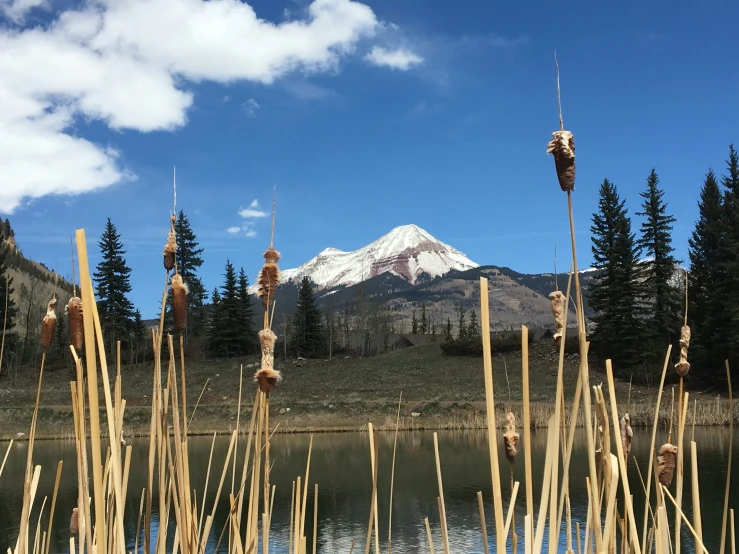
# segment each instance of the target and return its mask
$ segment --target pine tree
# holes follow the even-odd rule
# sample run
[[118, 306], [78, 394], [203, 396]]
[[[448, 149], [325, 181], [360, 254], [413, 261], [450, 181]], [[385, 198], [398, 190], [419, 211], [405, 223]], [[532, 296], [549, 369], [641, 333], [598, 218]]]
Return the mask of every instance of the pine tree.
[[411, 321], [412, 326], [411, 333], [415, 335], [416, 334], [418, 334], [418, 322], [416, 316], [415, 309], [412, 313], [412, 323]]
[[308, 277], [303, 277], [298, 295], [297, 308], [294, 320], [294, 346], [297, 351], [298, 355], [310, 357], [320, 355], [324, 347], [322, 318], [317, 306], [314, 292]]
[[465, 321], [465, 310], [463, 302], [460, 302], [459, 315], [459, 322], [458, 339], [461, 340], [467, 338], [467, 329]]
[[206, 296], [206, 290], [196, 271], [203, 265], [202, 253], [204, 248], [199, 247], [196, 236], [186, 215], [181, 209], [174, 225], [177, 239], [177, 268], [188, 288], [188, 317], [187, 334], [194, 336], [201, 336], [205, 331], [205, 326], [203, 308]]
[[242, 348], [243, 352], [250, 354], [255, 352], [257, 344], [257, 336], [254, 327], [254, 313], [251, 296], [248, 291], [249, 287], [249, 282], [247, 276], [242, 266], [239, 273], [239, 299], [241, 306], [241, 313], [242, 321], [241, 326], [242, 330]]
[[223, 349], [223, 341], [221, 335], [220, 319], [219, 315], [222, 307], [220, 292], [217, 287], [213, 289], [211, 296], [211, 304], [207, 324], [207, 328], [210, 352], [217, 356], [222, 355]]
[[422, 305], [421, 318], [419, 330], [421, 334], [427, 334], [428, 330], [428, 322], [426, 312], [425, 303]]
[[470, 315], [470, 321], [468, 326], [467, 331], [468, 338], [479, 338], [481, 335], [480, 329], [479, 327], [475, 310], [473, 310]]
[[724, 190], [721, 242], [721, 246], [717, 263], [719, 275], [717, 289], [714, 294], [718, 295], [723, 303], [724, 308], [719, 315], [717, 323], [718, 331], [721, 336], [717, 338], [717, 350], [716, 355], [722, 354], [729, 360], [731, 368], [736, 368], [739, 345], [739, 280], [739, 155], [732, 144], [730, 150], [727, 166], [728, 173], [721, 179]]
[[652, 312], [648, 330], [658, 339], [655, 346], [664, 345], [672, 340], [680, 329], [680, 315], [684, 309], [682, 303], [680, 290], [671, 283], [678, 261], [674, 258], [671, 238], [673, 223], [677, 220], [666, 212], [667, 206], [663, 199], [664, 191], [659, 188], [659, 177], [653, 168], [647, 180], [647, 189], [639, 195], [643, 198], [642, 211], [636, 214], [645, 218], [641, 226], [641, 236], [637, 244], [650, 259], [644, 263], [645, 278], [644, 285], [650, 307]]
[[693, 359], [691, 374], [705, 379], [715, 372], [707, 369], [710, 367], [720, 371], [721, 363], [727, 353], [716, 344], [717, 339], [723, 334], [718, 327], [724, 308], [724, 302], [717, 292], [719, 288], [719, 267], [716, 262], [720, 259], [723, 219], [723, 199], [714, 172], [710, 169], [707, 174], [701, 191], [699, 205], [699, 218], [689, 240], [690, 273], [689, 278], [689, 296], [690, 308], [688, 313], [692, 336], [691, 341], [691, 352]]
[[140, 310], [136, 309], [134, 313], [133, 328], [133, 335], [135, 339], [140, 341], [146, 339], [146, 327], [142, 318]]
[[224, 275], [224, 282], [221, 288], [221, 297], [217, 312], [218, 318], [220, 342], [219, 356], [235, 356], [243, 354], [242, 327], [244, 323], [243, 308], [239, 294], [237, 277], [233, 264], [227, 259]]
[[97, 307], [105, 336], [109, 338], [111, 351], [114, 343], [118, 340], [124, 342], [131, 332], [134, 314], [134, 306], [127, 296], [131, 291], [130, 276], [131, 270], [126, 264], [124, 256], [126, 252], [123, 247], [120, 235], [109, 217], [105, 229], [98, 244], [100, 248], [102, 258], [93, 277], [96, 284]]
[[[8, 268], [6, 264], [6, 256], [9, 249], [3, 245], [0, 248], [0, 333], [5, 325], [6, 333], [11, 333], [15, 326], [17, 311], [13, 296], [14, 292], [13, 279], [9, 274]], [[6, 301], [7, 303], [7, 313], [6, 310]], [[6, 347], [7, 345], [7, 336], [6, 338]]]
[[447, 320], [445, 332], [445, 336], [446, 340], [451, 340], [452, 338], [452, 323], [449, 317]]
[[613, 360], [617, 368], [640, 362], [644, 355], [642, 342], [644, 327], [643, 286], [640, 281], [639, 250], [631, 229], [631, 223], [624, 201], [620, 199], [615, 185], [605, 179], [600, 188], [599, 212], [593, 214], [591, 227], [594, 268], [602, 270], [591, 286], [589, 304], [598, 313], [592, 318], [596, 325], [592, 338], [593, 345], [600, 354]]

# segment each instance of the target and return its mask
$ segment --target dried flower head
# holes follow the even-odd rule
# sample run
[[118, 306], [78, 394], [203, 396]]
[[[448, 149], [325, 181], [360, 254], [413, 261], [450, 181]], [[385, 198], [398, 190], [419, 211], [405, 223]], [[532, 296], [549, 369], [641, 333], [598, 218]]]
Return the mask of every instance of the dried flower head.
[[633, 435], [633, 431], [630, 425], [630, 417], [627, 411], [621, 419], [620, 423], [621, 441], [625, 458], [628, 458], [631, 448], [631, 444]]
[[174, 215], [172, 221], [172, 225], [168, 235], [168, 239], [163, 251], [163, 263], [166, 270], [169, 271], [173, 269], [175, 265], [177, 244], [176, 243], [176, 236], [174, 228]]
[[684, 377], [690, 370], [690, 364], [687, 359], [691, 335], [690, 327], [686, 325], [681, 328], [680, 345], [680, 361], [675, 366], [676, 371], [680, 377]]
[[553, 138], [548, 145], [547, 153], [553, 153], [555, 161], [555, 166], [560, 186], [563, 191], [573, 191], [575, 183], [575, 147], [573, 134], [569, 131], [557, 131], [553, 133]]
[[186, 327], [187, 311], [187, 299], [188, 289], [183, 280], [181, 275], [178, 273], [173, 275], [171, 281], [171, 286], [173, 313], [174, 327], [177, 332], [181, 332]]
[[56, 302], [56, 298], [52, 298], [47, 305], [47, 312], [43, 319], [40, 338], [41, 345], [44, 350], [48, 349], [53, 340], [57, 319], [54, 309]]
[[270, 306], [274, 298], [275, 290], [279, 281], [280, 274], [277, 264], [280, 258], [280, 253], [271, 247], [264, 252], [265, 263], [259, 274], [258, 281], [258, 295], [261, 299], [266, 310]]
[[265, 393], [270, 393], [281, 379], [281, 373], [274, 369], [274, 346], [277, 338], [274, 332], [270, 329], [263, 329], [258, 334], [260, 342], [262, 356], [260, 369], [255, 374], [254, 379], [259, 385], [260, 390]]
[[78, 512], [80, 512], [76, 506], [72, 511], [70, 522], [70, 535], [77, 535], [79, 532]]
[[516, 419], [514, 414], [510, 410], [506, 415], [506, 423], [504, 437], [505, 453], [506, 457], [510, 463], [515, 463], [515, 458], [518, 452], [518, 445], [519, 435], [516, 431]]
[[75, 296], [70, 299], [66, 307], [66, 312], [68, 319], [68, 324], [69, 342], [78, 354], [82, 351], [84, 335], [83, 320], [83, 308], [81, 298]]
[[565, 294], [558, 290], [550, 293], [549, 296], [551, 303], [551, 307], [556, 326], [556, 331], [553, 338], [558, 346], [563, 335], [565, 326], [566, 310], [566, 298]]
[[660, 483], [666, 487], [669, 487], [672, 482], [676, 460], [676, 455], [678, 450], [676, 446], [669, 443], [665, 443], [660, 448], [658, 454], [658, 478]]

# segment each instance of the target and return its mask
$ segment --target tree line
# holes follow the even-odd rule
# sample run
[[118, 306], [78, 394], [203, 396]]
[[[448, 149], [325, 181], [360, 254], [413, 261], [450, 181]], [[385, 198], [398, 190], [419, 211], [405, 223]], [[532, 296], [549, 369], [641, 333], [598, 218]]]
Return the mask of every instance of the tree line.
[[722, 384], [725, 380], [724, 360], [736, 368], [739, 342], [739, 186], [739, 156], [731, 144], [725, 174], [719, 178], [710, 168], [706, 174], [700, 191], [698, 219], [688, 241], [689, 268], [680, 268], [685, 262], [676, 258], [672, 240], [672, 231], [676, 218], [669, 213], [657, 171], [653, 168], [640, 195], [640, 211], [635, 213], [642, 218], [638, 232], [634, 230], [625, 199], [621, 198], [616, 185], [607, 179], [600, 184], [598, 210], [592, 215], [592, 252], [597, 275], [588, 293], [590, 305], [595, 312], [588, 333], [593, 354], [614, 360], [614, 369], [642, 380], [654, 381], [659, 379], [667, 346], [673, 344], [671, 365], [678, 361], [680, 329], [687, 319], [692, 335], [689, 352], [691, 367], [690, 378], [695, 382]]

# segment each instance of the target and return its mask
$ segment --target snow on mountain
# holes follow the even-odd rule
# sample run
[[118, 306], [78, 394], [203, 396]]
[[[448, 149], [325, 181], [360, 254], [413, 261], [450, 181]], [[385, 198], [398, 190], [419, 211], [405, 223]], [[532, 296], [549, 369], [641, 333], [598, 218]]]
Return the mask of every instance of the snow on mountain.
[[[351, 252], [346, 252], [333, 248], [328, 248], [309, 261], [298, 268], [282, 270], [280, 282], [298, 281], [307, 276], [320, 287], [330, 287], [354, 284], [387, 272], [393, 273], [413, 283], [424, 272], [434, 277], [445, 274], [453, 269], [466, 270], [480, 266], [456, 249], [438, 240], [425, 230], [415, 225], [405, 225], [396, 228], [367, 246]], [[256, 287], [251, 287], [251, 292], [256, 292]]]

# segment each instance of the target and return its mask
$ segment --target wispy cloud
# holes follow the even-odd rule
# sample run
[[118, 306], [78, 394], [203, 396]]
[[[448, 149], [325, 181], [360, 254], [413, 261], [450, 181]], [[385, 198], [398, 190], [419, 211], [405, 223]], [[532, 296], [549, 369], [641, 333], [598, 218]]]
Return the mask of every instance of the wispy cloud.
[[390, 68], [404, 71], [423, 63], [424, 59], [409, 49], [400, 48], [392, 50], [379, 46], [374, 46], [364, 59], [370, 63], [377, 66]]
[[437, 113], [441, 110], [442, 106], [441, 102], [428, 102], [427, 100], [423, 100], [418, 103], [410, 110], [409, 115], [416, 117], [419, 117]]
[[327, 87], [319, 85], [307, 80], [295, 80], [291, 79], [283, 81], [283, 86], [288, 93], [300, 100], [320, 100], [336, 96], [336, 91]]
[[256, 113], [260, 106], [258, 102], [254, 98], [250, 98], [241, 104], [242, 109], [247, 116], [247, 117], [254, 118], [256, 117]]
[[251, 202], [248, 208], [242, 208], [238, 213], [241, 217], [245, 219], [260, 218], [266, 217], [267, 213], [260, 209], [256, 199]]
[[257, 236], [257, 234], [256, 230], [252, 228], [249, 228], [245, 230], [245, 236], [248, 238], [253, 238]]
[[232, 226], [227, 229], [227, 232], [231, 234], [235, 234], [240, 232], [241, 231], [241, 227], [237, 226]]

